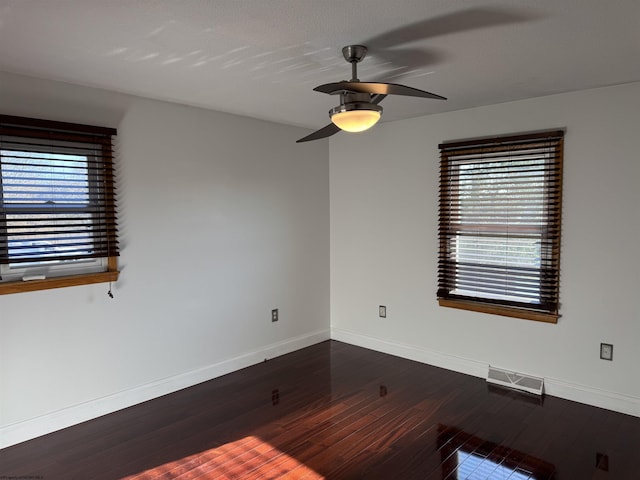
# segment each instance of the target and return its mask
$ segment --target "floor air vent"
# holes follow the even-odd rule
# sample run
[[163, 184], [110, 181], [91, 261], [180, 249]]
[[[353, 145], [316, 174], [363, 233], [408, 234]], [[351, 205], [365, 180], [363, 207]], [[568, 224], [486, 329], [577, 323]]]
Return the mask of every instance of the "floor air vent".
[[500, 369], [495, 367], [489, 366], [487, 382], [494, 384], [524, 391], [541, 396], [543, 392], [543, 379], [531, 376]]

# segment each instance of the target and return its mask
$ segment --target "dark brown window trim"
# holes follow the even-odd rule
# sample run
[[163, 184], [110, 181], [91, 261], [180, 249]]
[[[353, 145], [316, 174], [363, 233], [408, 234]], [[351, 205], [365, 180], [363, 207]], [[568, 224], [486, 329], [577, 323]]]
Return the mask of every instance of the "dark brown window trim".
[[59, 288], [86, 285], [100, 283], [108, 283], [117, 281], [120, 273], [117, 268], [117, 257], [111, 257], [108, 259], [109, 269], [103, 272], [54, 277], [41, 280], [20, 281], [0, 283], [0, 295], [20, 293]]
[[516, 318], [556, 324], [558, 320], [559, 314], [540, 312], [509, 307], [462, 300], [439, 299], [439, 306], [454, 308], [465, 310]]
[[40, 119], [7, 115], [0, 115], [0, 125], [22, 125], [32, 127], [40, 128], [44, 130], [55, 130], [65, 132], [77, 132], [107, 136], [113, 136], [117, 135], [117, 129], [106, 127], [80, 124]]

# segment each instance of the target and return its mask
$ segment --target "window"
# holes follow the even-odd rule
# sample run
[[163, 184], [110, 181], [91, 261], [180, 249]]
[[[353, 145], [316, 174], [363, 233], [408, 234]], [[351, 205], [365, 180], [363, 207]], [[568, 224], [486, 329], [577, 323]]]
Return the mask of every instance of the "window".
[[115, 129], [0, 115], [0, 293], [10, 293], [118, 280], [117, 264], [118, 248], [111, 139], [116, 133]]
[[560, 230], [563, 142], [563, 131], [554, 131], [534, 134], [445, 143], [439, 146], [441, 154], [439, 222], [440, 249], [437, 293], [440, 305], [556, 323], [558, 317]]

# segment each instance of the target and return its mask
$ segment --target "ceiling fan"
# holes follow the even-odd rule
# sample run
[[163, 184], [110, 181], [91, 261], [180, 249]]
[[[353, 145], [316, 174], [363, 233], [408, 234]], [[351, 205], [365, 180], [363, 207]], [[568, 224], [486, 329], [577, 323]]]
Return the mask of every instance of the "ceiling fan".
[[340, 104], [329, 111], [332, 123], [295, 142], [298, 143], [310, 141], [328, 137], [342, 130], [350, 132], [360, 132], [372, 127], [380, 118], [383, 110], [379, 103], [388, 95], [399, 95], [444, 100], [447, 98], [426, 91], [403, 85], [391, 83], [369, 82], [361, 82], [357, 77], [357, 64], [364, 59], [367, 53], [367, 47], [360, 45], [349, 45], [342, 48], [344, 59], [352, 65], [352, 80], [325, 84], [315, 87], [314, 91], [335, 95], [340, 94]]

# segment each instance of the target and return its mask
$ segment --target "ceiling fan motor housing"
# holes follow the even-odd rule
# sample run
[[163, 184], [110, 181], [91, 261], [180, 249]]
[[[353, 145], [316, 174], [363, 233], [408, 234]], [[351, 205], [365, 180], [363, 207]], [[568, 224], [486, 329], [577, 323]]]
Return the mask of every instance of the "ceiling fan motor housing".
[[342, 91], [340, 94], [340, 103], [343, 104], [356, 102], [363, 103], [367, 103], [371, 102], [371, 94], [367, 93], [362, 93], [346, 91]]
[[356, 110], [367, 110], [382, 113], [383, 109], [382, 107], [371, 102], [371, 95], [367, 93], [358, 93], [345, 91], [340, 93], [340, 104], [329, 111], [330, 118], [337, 113]]

